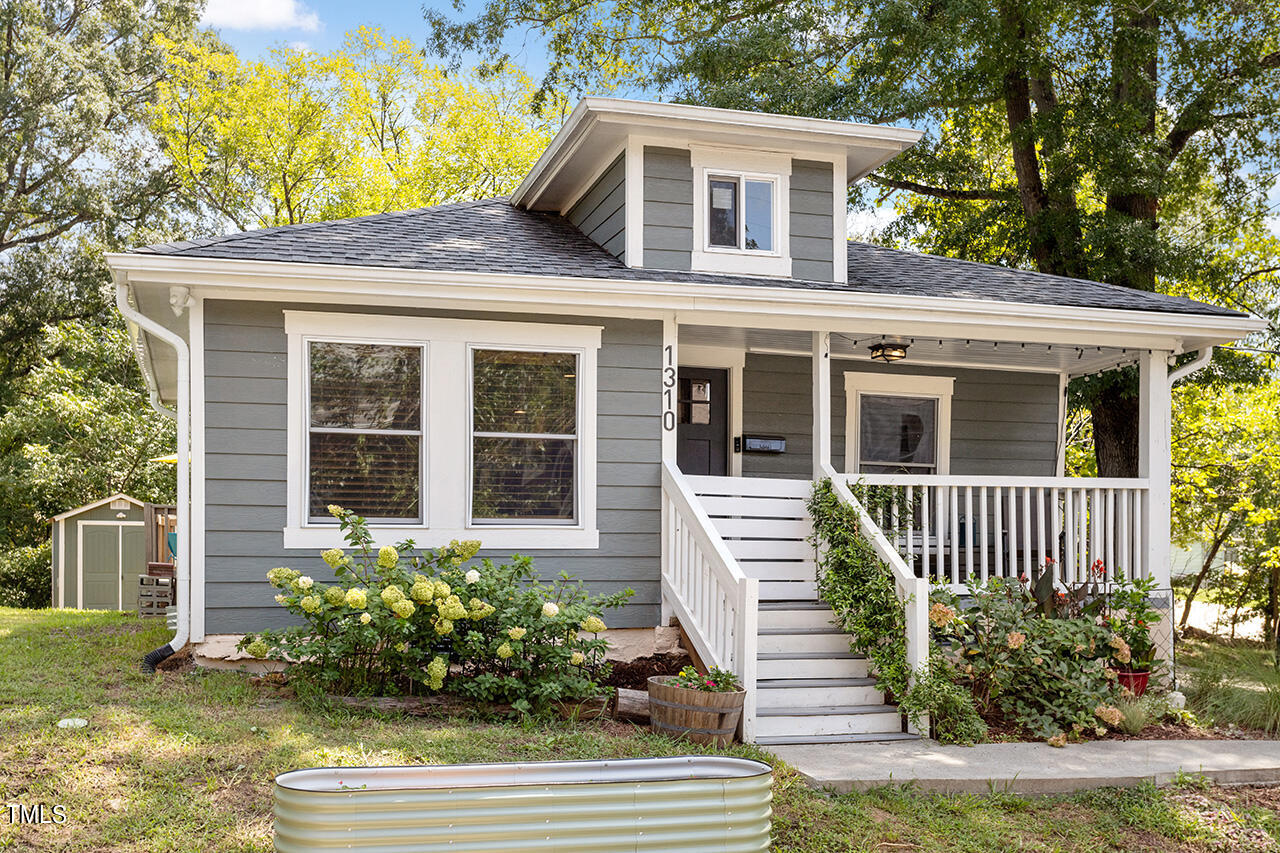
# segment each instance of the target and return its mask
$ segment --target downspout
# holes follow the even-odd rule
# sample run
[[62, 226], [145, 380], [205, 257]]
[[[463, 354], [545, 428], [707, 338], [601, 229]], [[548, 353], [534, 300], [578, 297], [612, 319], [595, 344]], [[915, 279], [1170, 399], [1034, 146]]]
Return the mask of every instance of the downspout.
[[[144, 672], [154, 673], [157, 665], [185, 646], [190, 637], [190, 424], [190, 378], [189, 374], [190, 352], [186, 342], [181, 336], [142, 314], [130, 304], [128, 284], [116, 278], [116, 304], [121, 313], [128, 321], [147, 333], [172, 346], [177, 354], [176, 450], [177, 510], [176, 597], [177, 621], [175, 635], [167, 644], [148, 653], [140, 664]], [[157, 391], [151, 390], [151, 405], [159, 412], [172, 415], [161, 403]]]
[[1168, 381], [1170, 388], [1176, 382], [1202, 369], [1210, 362], [1213, 352], [1213, 346], [1202, 348], [1194, 360], [1180, 367], [1169, 373], [1168, 377]]

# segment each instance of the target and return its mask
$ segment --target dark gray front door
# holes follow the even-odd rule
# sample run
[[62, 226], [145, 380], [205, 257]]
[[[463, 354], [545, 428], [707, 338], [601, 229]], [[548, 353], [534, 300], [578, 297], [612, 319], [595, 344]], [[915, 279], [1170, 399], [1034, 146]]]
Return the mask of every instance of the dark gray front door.
[[677, 461], [682, 472], [691, 475], [725, 475], [727, 471], [728, 443], [728, 410], [727, 405], [728, 371], [720, 369], [681, 367], [679, 371], [677, 418]]

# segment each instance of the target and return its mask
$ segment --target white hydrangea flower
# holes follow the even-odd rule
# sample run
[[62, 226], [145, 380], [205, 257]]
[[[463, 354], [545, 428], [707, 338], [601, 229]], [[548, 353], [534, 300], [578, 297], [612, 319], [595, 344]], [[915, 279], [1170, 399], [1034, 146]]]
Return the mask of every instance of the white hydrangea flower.
[[474, 584], [479, 582], [481, 576], [478, 570], [472, 569], [465, 574], [465, 581], [469, 584]]
[[555, 618], [560, 612], [558, 605], [553, 602], [545, 602], [541, 610], [543, 616], [546, 618]]

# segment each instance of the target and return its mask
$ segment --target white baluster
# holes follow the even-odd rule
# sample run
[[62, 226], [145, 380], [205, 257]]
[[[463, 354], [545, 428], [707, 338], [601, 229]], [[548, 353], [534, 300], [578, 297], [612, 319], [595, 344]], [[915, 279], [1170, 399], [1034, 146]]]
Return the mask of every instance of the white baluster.
[[1023, 526], [1024, 572], [1029, 579], [1033, 576], [1033, 562], [1031, 528], [1031, 488], [1023, 486], [1021, 490], [1022, 494]]
[[988, 559], [988, 518], [989, 508], [987, 486], [982, 486], [979, 491], [980, 531], [979, 537], [980, 557], [980, 579], [984, 585], [987, 581], [989, 576]]
[[922, 576], [927, 581], [930, 577], [930, 556], [929, 552], [930, 516], [929, 498], [931, 487], [927, 486], [921, 486], [921, 503], [922, 533], [921, 542]]
[[1005, 559], [1006, 539], [1003, 534], [1003, 502], [1002, 487], [996, 486], [993, 490], [994, 526], [994, 576], [999, 577], [1007, 577], [1005, 570]]
[[974, 577], [973, 548], [975, 535], [973, 505], [973, 491], [972, 486], [965, 486], [965, 512], [964, 541], [966, 576], [966, 582], [971, 583]]
[[950, 565], [951, 583], [958, 586], [960, 581], [959, 572], [959, 533], [960, 529], [958, 504], [959, 490], [955, 487], [948, 487], [950, 502], [950, 529], [947, 537], [950, 544], [951, 554]]

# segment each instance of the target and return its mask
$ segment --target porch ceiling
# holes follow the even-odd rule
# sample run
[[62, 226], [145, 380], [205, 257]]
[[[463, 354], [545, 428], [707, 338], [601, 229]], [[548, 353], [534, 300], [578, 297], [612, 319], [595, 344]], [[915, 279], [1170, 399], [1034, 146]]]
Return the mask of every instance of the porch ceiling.
[[[861, 333], [833, 333], [830, 345], [833, 358], [870, 361], [869, 346], [882, 340], [909, 344], [905, 364], [1048, 372], [1066, 372], [1072, 375], [1095, 373], [1137, 361], [1140, 350], [1119, 347], [1082, 347], [1060, 344], [1042, 344], [970, 340], [951, 338], [929, 338]], [[811, 333], [801, 331], [693, 325], [680, 325], [679, 340], [682, 345], [716, 347], [762, 353], [810, 355], [812, 350]]]

